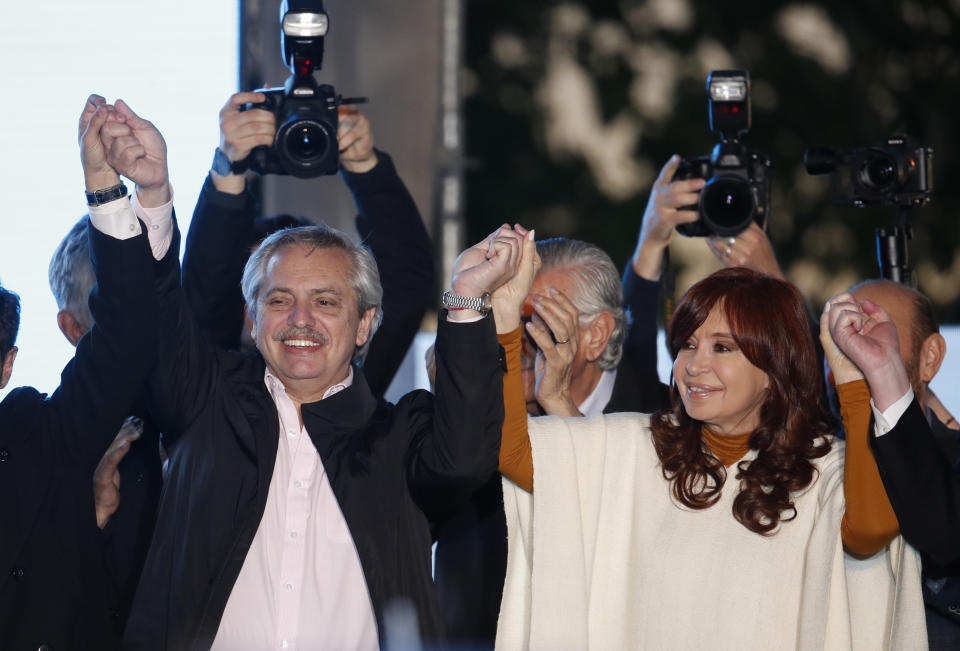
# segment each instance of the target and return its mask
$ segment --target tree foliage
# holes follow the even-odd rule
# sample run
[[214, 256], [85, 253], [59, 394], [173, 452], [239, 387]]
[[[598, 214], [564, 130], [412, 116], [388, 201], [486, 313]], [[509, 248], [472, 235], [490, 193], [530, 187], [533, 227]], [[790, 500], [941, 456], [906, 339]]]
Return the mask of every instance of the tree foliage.
[[[674, 152], [690, 157], [707, 154], [717, 140], [707, 127], [705, 77], [711, 68], [749, 69], [753, 83], [753, 129], [745, 140], [750, 148], [766, 153], [774, 162], [773, 204], [768, 231], [783, 268], [815, 302], [854, 279], [877, 276], [874, 227], [890, 225], [894, 210], [841, 208], [830, 205], [828, 180], [807, 175], [801, 164], [805, 147], [822, 143], [847, 148], [877, 144], [893, 133], [906, 132], [935, 150], [935, 198], [930, 205], [914, 211], [911, 254], [922, 287], [944, 311], [960, 294], [957, 215], [960, 129], [960, 61], [957, 50], [960, 4], [957, 0], [917, 2], [712, 2], [677, 0], [563, 2], [487, 0], [467, 3], [467, 69], [465, 75], [468, 154], [473, 164], [467, 176], [467, 221], [472, 242], [502, 223], [518, 221], [537, 230], [538, 237], [561, 235], [592, 241], [607, 250], [617, 264], [625, 263], [633, 249], [650, 186], [663, 162]], [[674, 261], [681, 267], [692, 263], [682, 256]]]

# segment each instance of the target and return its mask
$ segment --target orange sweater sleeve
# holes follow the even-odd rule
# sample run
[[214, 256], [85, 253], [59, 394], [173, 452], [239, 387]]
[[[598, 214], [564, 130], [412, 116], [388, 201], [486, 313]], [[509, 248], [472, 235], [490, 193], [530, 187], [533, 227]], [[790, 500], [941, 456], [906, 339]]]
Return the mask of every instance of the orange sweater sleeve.
[[866, 557], [880, 551], [899, 533], [899, 524], [890, 504], [884, 488], [868, 442], [871, 419], [870, 395], [867, 383], [863, 380], [841, 384], [837, 387], [846, 438], [844, 482], [844, 490], [846, 506], [841, 525], [842, 542], [849, 552], [857, 556]]
[[505, 409], [499, 460], [500, 473], [528, 492], [533, 492], [533, 468], [532, 451], [527, 426], [527, 416], [521, 369], [521, 361], [522, 329], [518, 329], [498, 336], [499, 343], [504, 348], [507, 370], [503, 380], [504, 405]]

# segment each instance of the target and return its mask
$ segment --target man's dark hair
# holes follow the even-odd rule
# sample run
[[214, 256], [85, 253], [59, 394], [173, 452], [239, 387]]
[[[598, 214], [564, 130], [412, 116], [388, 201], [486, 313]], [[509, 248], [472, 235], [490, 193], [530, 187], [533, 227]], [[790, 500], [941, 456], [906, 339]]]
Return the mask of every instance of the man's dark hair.
[[0, 365], [10, 350], [15, 344], [20, 322], [20, 301], [18, 295], [0, 286]]

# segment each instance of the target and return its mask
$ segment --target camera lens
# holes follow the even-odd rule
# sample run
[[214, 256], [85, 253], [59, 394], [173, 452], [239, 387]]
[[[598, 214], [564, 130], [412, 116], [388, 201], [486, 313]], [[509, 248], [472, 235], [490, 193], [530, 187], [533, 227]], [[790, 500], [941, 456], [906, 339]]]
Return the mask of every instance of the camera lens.
[[278, 134], [277, 141], [282, 155], [288, 160], [294, 164], [308, 167], [322, 160], [329, 155], [334, 141], [329, 125], [314, 120], [300, 119], [283, 126]]
[[737, 235], [747, 227], [756, 210], [756, 202], [750, 186], [743, 178], [727, 176], [718, 176], [711, 179], [701, 191], [700, 202], [701, 217], [710, 230], [721, 236]]
[[304, 124], [299, 126], [296, 130], [292, 131], [288, 137], [290, 144], [290, 150], [297, 158], [308, 160], [315, 158], [319, 152], [325, 149], [324, 135], [315, 125], [309, 124]]
[[883, 191], [890, 189], [897, 181], [898, 175], [898, 168], [896, 162], [889, 154], [881, 152], [870, 152], [863, 162], [861, 167], [860, 174], [862, 182], [869, 187], [876, 190]]
[[312, 163], [326, 156], [330, 149], [331, 138], [328, 128], [323, 124], [309, 120], [299, 120], [288, 127], [283, 135], [282, 146], [283, 152], [293, 161], [299, 163]]

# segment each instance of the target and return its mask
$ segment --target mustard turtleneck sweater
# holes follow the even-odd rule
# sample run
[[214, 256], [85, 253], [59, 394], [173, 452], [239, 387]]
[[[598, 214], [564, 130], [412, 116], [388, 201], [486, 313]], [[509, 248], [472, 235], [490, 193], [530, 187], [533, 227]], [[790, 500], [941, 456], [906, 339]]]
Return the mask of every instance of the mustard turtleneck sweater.
[[[870, 393], [863, 380], [838, 386], [838, 391], [846, 438], [844, 488], [846, 507], [841, 526], [842, 540], [848, 551], [859, 556], [869, 556], [886, 546], [899, 532], [899, 525], [888, 499], [868, 445], [870, 414]], [[527, 431], [527, 416], [522, 383], [520, 355], [522, 331], [518, 329], [497, 337], [504, 350], [508, 369], [503, 381], [505, 413], [500, 454], [500, 471], [513, 482], [528, 492], [532, 492], [534, 473], [532, 451]], [[727, 436], [715, 434], [703, 426], [702, 435], [710, 450], [725, 466], [730, 466], [747, 454], [750, 433]]]

